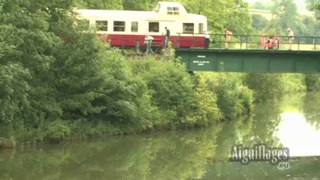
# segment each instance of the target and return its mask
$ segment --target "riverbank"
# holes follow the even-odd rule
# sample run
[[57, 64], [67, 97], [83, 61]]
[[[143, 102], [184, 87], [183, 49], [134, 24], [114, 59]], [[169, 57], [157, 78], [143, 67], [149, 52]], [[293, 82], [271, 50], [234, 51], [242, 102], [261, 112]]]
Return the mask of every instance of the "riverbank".
[[[63, 179], [102, 179], [106, 177], [110, 179], [169, 179], [173, 177], [177, 179], [240, 179], [249, 178], [253, 179], [262, 178], [270, 179], [285, 178], [299, 178], [310, 179], [318, 177], [319, 157], [320, 149], [318, 145], [319, 129], [316, 129], [318, 123], [319, 101], [319, 94], [306, 94], [296, 93], [276, 102], [268, 102], [256, 104], [254, 108], [255, 116], [251, 118], [237, 119], [229, 121], [220, 122], [218, 126], [203, 128], [168, 131], [157, 131], [153, 133], [135, 134], [124, 136], [107, 136], [103, 138], [94, 138], [89, 140], [54, 144], [31, 144], [21, 148], [0, 150], [0, 179], [44, 179], [48, 178]], [[278, 170], [278, 164], [274, 165], [265, 160], [252, 161], [246, 165], [242, 165], [239, 161], [229, 161], [231, 147], [237, 144], [242, 144], [246, 147], [252, 147], [258, 143], [262, 143], [268, 147], [279, 148], [288, 147], [290, 151], [289, 168]], [[313, 127], [316, 132], [312, 132], [303, 127]], [[298, 125], [299, 134], [292, 130], [297, 128], [297, 122], [301, 122]], [[235, 176], [234, 171], [241, 172]], [[312, 140], [306, 143], [305, 138]], [[306, 156], [306, 153], [313, 156]], [[291, 123], [286, 123], [289, 119]]]
[[[152, 56], [145, 56], [138, 59], [129, 59], [121, 54], [117, 49], [109, 49], [105, 58], [104, 80], [98, 84], [91, 84], [96, 89], [101, 89], [98, 97], [88, 101], [88, 96], [73, 98], [76, 94], [60, 92], [64, 98], [52, 97], [54, 101], [60, 102], [60, 115], [53, 119], [41, 119], [34, 121], [30, 121], [23, 119], [19, 122], [5, 124], [6, 131], [2, 131], [0, 137], [11, 137], [11, 144], [28, 144], [35, 142], [57, 143], [77, 139], [85, 139], [89, 137], [109, 136], [157, 131], [215, 126], [221, 121], [237, 121], [243, 117], [249, 117], [254, 115], [253, 109], [256, 102], [275, 101], [288, 92], [305, 92], [306, 88], [303, 74], [252, 74], [230, 73], [196, 73], [192, 75], [186, 72], [184, 66], [180, 64], [178, 60], [170, 55], [171, 59], [161, 60]], [[89, 95], [94, 91], [88, 90], [85, 94]], [[72, 109], [70, 105], [77, 107]]]

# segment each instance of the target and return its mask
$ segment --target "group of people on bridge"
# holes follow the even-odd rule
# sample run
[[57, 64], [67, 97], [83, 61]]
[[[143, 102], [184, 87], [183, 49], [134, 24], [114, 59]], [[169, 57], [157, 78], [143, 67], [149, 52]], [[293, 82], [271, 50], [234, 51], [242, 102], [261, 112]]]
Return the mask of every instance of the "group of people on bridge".
[[[269, 39], [266, 38], [268, 37], [264, 34], [263, 34], [260, 40], [260, 44], [262, 49], [279, 49], [280, 47], [280, 42], [281, 40], [279, 36], [277, 35], [273, 36], [269, 36]], [[290, 50], [292, 49], [292, 45], [294, 38], [294, 34], [290, 27], [289, 29], [288, 27], [288, 49]]]
[[[268, 37], [267, 35], [263, 34], [260, 39], [260, 44], [262, 49], [279, 49], [280, 45], [281, 39], [279, 35], [272, 35]], [[146, 54], [150, 53], [154, 53], [153, 52], [151, 48], [153, 39], [153, 37], [147, 34], [145, 38], [146, 50]], [[224, 29], [225, 47], [225, 49], [229, 49], [229, 45], [232, 37], [232, 33], [229, 29]], [[288, 33], [288, 49], [291, 50], [293, 41], [294, 39], [294, 34], [290, 27], [287, 29]], [[209, 48], [210, 41], [211, 43], [209, 31], [204, 31], [205, 38], [204, 47], [205, 49]], [[165, 37], [165, 42], [164, 47], [168, 47], [168, 44], [170, 40], [170, 31], [166, 26], [165, 28], [165, 32], [166, 30]]]
[[269, 36], [269, 39], [267, 39], [266, 35], [263, 34], [260, 40], [261, 48], [264, 49], [279, 49], [280, 47], [280, 37], [278, 36]]
[[[280, 45], [281, 39], [279, 35], [273, 35], [269, 36], [269, 37], [264, 34], [263, 34], [260, 39], [260, 44], [262, 49], [279, 49], [280, 47]], [[230, 30], [226, 29], [224, 29], [225, 47], [225, 49], [229, 49], [229, 46], [232, 35], [232, 33]], [[290, 50], [292, 49], [292, 45], [294, 38], [294, 34], [290, 27], [289, 29], [288, 27], [288, 49]], [[209, 31], [206, 31], [204, 32], [205, 36], [205, 44], [204, 48], [206, 49], [209, 48], [209, 44], [211, 40], [210, 41], [210, 36]]]
[[[145, 40], [144, 44], [146, 44], [146, 50], [145, 54], [153, 53], [152, 46], [152, 42], [154, 39], [151, 35], [147, 34], [146, 33]], [[165, 29], [165, 40], [164, 47], [167, 47], [165, 48], [169, 47], [170, 37], [170, 31], [166, 26]]]

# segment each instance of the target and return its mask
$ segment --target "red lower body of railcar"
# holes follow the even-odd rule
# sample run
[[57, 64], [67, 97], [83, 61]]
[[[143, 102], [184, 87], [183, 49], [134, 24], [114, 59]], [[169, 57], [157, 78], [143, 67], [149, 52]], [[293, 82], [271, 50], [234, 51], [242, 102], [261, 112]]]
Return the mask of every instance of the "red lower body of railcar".
[[[118, 47], [129, 47], [144, 46], [145, 44], [144, 35], [139, 35], [119, 34], [107, 34], [109, 35], [104, 34], [100, 34], [98, 35], [102, 38], [104, 42], [108, 42], [110, 45]], [[182, 35], [178, 36], [171, 36], [170, 39], [171, 42], [173, 47], [189, 48], [192, 47], [204, 47], [205, 45], [205, 38], [200, 36], [185, 36]], [[165, 36], [153, 35], [155, 36], [151, 36], [154, 38], [152, 42], [153, 46], [162, 47], [166, 46], [165, 45]]]

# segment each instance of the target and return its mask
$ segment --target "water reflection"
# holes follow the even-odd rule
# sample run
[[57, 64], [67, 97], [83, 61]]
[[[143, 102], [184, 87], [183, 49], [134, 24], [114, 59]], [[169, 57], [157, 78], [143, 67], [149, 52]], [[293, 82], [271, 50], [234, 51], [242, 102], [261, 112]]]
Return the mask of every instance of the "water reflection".
[[308, 122], [318, 129], [320, 129], [320, 93], [318, 92], [314, 93], [307, 94], [304, 100], [303, 107], [303, 111], [306, 116], [306, 121]]
[[227, 122], [209, 129], [189, 130], [174, 132], [165, 132], [158, 134], [137, 135], [118, 137], [110, 137], [105, 139], [88, 142], [79, 142], [62, 145], [48, 145], [14, 151], [0, 150], [0, 179], [101, 179], [139, 179], [172, 180], [185, 179], [257, 179], [263, 177], [262, 179], [297, 178], [295, 177], [310, 179], [320, 176], [319, 168], [320, 164], [319, 158], [314, 157], [304, 158], [295, 158], [290, 161], [290, 169], [281, 171], [267, 162], [253, 162], [248, 165], [242, 165], [238, 162], [228, 162], [231, 147], [236, 144], [243, 144], [249, 146], [259, 143], [264, 143], [269, 146], [288, 146], [292, 155], [320, 155], [320, 148], [316, 146], [319, 141], [320, 133], [314, 126], [320, 127], [317, 114], [320, 103], [315, 96], [303, 98], [297, 96], [296, 100], [291, 98], [283, 103], [267, 103], [256, 106], [255, 117], [251, 118], [240, 118], [231, 122]]
[[320, 110], [320, 93], [311, 93], [306, 95], [300, 96], [288, 96], [282, 105], [281, 121], [278, 127], [277, 136], [279, 136], [281, 142], [284, 146], [289, 147], [291, 156], [320, 156], [320, 144], [318, 143], [320, 138], [320, 129], [319, 131], [320, 123], [320, 118], [319, 114]]
[[[249, 126], [237, 126], [238, 122], [232, 124], [225, 128], [226, 132], [221, 132], [218, 136], [218, 140], [217, 155], [224, 151], [228, 151], [225, 141], [229, 147], [232, 142], [237, 143], [242, 142], [245, 146], [252, 147], [252, 145], [259, 143], [263, 143], [268, 146], [279, 147], [289, 147], [290, 151], [290, 155], [299, 156], [299, 158], [295, 157], [290, 160], [289, 169], [279, 170], [276, 166], [272, 165], [268, 162], [252, 162], [247, 165], [241, 165], [240, 162], [219, 161], [208, 164], [206, 175], [201, 179], [290, 179], [317, 179], [320, 175], [319, 166], [320, 168], [320, 154], [319, 147], [320, 131], [315, 127], [319, 127], [319, 121], [317, 117], [319, 111], [320, 103], [318, 95], [315, 94], [304, 97], [303, 95], [289, 96], [281, 103], [268, 103], [256, 105], [255, 116]], [[238, 137], [234, 134], [242, 134], [245, 136]], [[249, 133], [236, 133], [239, 132], [251, 132]], [[222, 155], [225, 157], [226, 152]], [[219, 149], [223, 149], [220, 153]]]
[[282, 120], [279, 126], [279, 131], [278, 133], [280, 140], [284, 146], [290, 148], [290, 156], [320, 156], [320, 144], [318, 143], [320, 138], [320, 131], [315, 128], [317, 127], [312, 126], [310, 123], [306, 122], [305, 116], [301, 113], [295, 112], [286, 112], [281, 114]]
[[215, 155], [216, 137], [217, 132], [213, 129], [190, 131], [185, 131], [168, 134], [159, 134], [155, 136], [148, 135], [138, 136], [114, 137], [93, 142], [71, 144], [63, 146], [50, 146], [38, 148], [37, 150], [19, 152], [9, 157], [0, 157], [6, 160], [0, 166], [0, 179], [140, 179], [198, 179], [204, 176], [207, 159]]

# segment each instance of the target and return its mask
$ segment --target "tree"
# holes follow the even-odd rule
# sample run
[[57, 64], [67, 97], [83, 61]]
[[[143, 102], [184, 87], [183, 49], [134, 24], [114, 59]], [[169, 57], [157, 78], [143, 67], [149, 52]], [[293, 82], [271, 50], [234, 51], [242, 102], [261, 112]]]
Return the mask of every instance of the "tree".
[[316, 24], [315, 26], [316, 32], [315, 34], [319, 35], [320, 25], [320, 0], [307, 0], [308, 8], [310, 10], [314, 12], [314, 17], [316, 20]]
[[269, 22], [269, 20], [264, 17], [260, 15], [252, 15], [252, 25], [253, 29], [256, 29], [254, 30], [261, 33], [261, 32], [263, 33], [267, 27]]
[[205, 15], [208, 19], [208, 26], [209, 30], [213, 33], [219, 33], [223, 34], [223, 28], [227, 28], [233, 32], [233, 34], [250, 34], [253, 30], [251, 26], [251, 17], [249, 13], [249, 5], [241, 0], [226, 0], [228, 1], [220, 0], [180, 0], [185, 6], [188, 12], [200, 14]]
[[[20, 112], [18, 117], [14, 117], [15, 122], [11, 122], [12, 127], [18, 134], [18, 138], [22, 139], [32, 135], [28, 134], [30, 128], [39, 129], [43, 124], [43, 119], [51, 120], [55, 119], [60, 115], [61, 111], [55, 99], [55, 90], [51, 83], [47, 83], [55, 81], [51, 70], [52, 64], [55, 60], [53, 54], [55, 46], [62, 42], [60, 38], [50, 31], [49, 20], [60, 13], [60, 7], [68, 5], [68, 0], [60, 5], [52, 3], [35, 1], [4, 0], [1, 3], [0, 13], [4, 15], [0, 19], [1, 24], [0, 31], [1, 42], [7, 50], [2, 52], [0, 59], [1, 64], [4, 66], [2, 75], [6, 77], [12, 76], [15, 80], [5, 81], [3, 85], [11, 83], [16, 97], [19, 101], [12, 101], [17, 103], [14, 109], [18, 108]], [[4, 100], [10, 97], [10, 93], [2, 95], [1, 100]], [[7, 111], [3, 113], [9, 114], [13, 112]], [[11, 130], [8, 135], [13, 135]], [[19, 83], [15, 82], [17, 80], [21, 81]], [[13, 68], [16, 72], [12, 71]], [[23, 97], [22, 99], [17, 97]]]
[[269, 3], [258, 1], [259, 2], [255, 2], [252, 6], [253, 9], [270, 10], [271, 8], [271, 7]]
[[78, 7], [79, 8], [97, 9], [104, 9], [115, 10], [119, 10], [123, 9], [123, 7], [122, 0], [87, 0], [74, 0], [74, 6]]
[[307, 6], [309, 10], [313, 11], [315, 14], [315, 16], [318, 20], [320, 17], [320, 0], [307, 0], [306, 3], [307, 1]]
[[134, 1], [130, 0], [122, 0], [123, 4], [122, 2], [123, 9], [128, 10], [152, 10], [156, 5], [158, 1], [159, 3], [159, 0], [153, 1], [155, 0], [138, 0]]
[[277, 33], [282, 32], [288, 28], [297, 29], [298, 25], [297, 20], [298, 15], [297, 8], [293, 0], [272, 0], [273, 3], [271, 11], [272, 13], [275, 17], [275, 19], [271, 22], [270, 27], [273, 27], [276, 31]]

